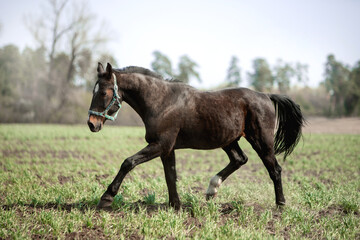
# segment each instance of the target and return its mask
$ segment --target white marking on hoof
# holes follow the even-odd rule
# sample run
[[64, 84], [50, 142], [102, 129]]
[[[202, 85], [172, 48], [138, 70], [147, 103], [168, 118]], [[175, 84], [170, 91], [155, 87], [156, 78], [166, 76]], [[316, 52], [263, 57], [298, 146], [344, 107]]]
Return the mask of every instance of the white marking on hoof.
[[206, 193], [207, 196], [212, 196], [216, 195], [217, 191], [217, 188], [221, 185], [222, 181], [221, 177], [217, 175], [215, 175], [210, 181], [210, 183]]

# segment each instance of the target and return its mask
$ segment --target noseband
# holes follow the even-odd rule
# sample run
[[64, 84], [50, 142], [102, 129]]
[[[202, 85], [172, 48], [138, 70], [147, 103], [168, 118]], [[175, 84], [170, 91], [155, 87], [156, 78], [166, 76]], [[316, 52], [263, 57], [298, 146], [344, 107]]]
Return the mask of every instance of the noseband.
[[[114, 81], [113, 96], [111, 101], [104, 111], [103, 112], [99, 112], [91, 110], [88, 111], [89, 115], [94, 115], [104, 117], [114, 122], [117, 117], [118, 113], [121, 108], [120, 97], [118, 93], [117, 79], [115, 74], [113, 72]], [[117, 104], [118, 108], [118, 110], [116, 111], [114, 116], [111, 116], [107, 114], [110, 109], [115, 103]]]

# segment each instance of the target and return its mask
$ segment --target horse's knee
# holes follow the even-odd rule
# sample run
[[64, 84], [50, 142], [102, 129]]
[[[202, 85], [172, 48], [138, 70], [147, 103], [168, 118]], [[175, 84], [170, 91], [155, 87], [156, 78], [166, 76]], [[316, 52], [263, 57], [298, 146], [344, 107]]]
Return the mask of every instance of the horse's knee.
[[135, 166], [135, 165], [132, 159], [131, 158], [127, 158], [122, 164], [121, 167], [121, 171], [128, 172], [132, 170]]

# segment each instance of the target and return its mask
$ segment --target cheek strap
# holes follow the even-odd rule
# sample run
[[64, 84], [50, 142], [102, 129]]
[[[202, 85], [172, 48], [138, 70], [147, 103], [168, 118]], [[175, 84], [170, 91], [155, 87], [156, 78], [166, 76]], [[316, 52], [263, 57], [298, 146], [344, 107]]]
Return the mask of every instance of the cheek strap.
[[[109, 120], [114, 121], [116, 120], [118, 113], [122, 106], [120, 101], [120, 97], [118, 93], [117, 79], [115, 74], [113, 73], [114, 80], [114, 84], [113, 95], [111, 102], [109, 104], [103, 112], [99, 112], [91, 110], [88, 110], [88, 114], [90, 115], [94, 115], [104, 117]], [[107, 114], [110, 109], [115, 103], [118, 107], [118, 110], [115, 112], [114, 116], [111, 116]]]

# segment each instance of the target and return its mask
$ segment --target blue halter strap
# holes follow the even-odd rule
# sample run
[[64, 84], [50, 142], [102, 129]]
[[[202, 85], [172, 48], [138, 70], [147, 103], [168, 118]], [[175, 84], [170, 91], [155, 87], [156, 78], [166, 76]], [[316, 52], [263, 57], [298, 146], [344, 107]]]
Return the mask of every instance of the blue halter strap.
[[[91, 110], [88, 111], [89, 116], [90, 115], [94, 115], [104, 117], [112, 121], [115, 121], [117, 117], [118, 113], [121, 108], [120, 97], [118, 93], [117, 79], [115, 74], [113, 73], [114, 80], [114, 84], [113, 95], [111, 102], [109, 104], [103, 112], [99, 112]], [[114, 116], [111, 116], [107, 114], [110, 109], [115, 103], [117, 104], [118, 108], [118, 110], [116, 111]]]

